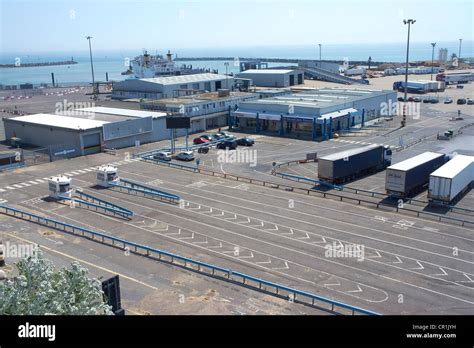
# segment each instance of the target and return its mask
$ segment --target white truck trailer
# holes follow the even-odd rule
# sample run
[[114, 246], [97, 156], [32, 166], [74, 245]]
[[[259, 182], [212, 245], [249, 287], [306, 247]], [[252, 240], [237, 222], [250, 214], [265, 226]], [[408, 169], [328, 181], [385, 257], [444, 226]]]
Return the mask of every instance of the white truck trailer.
[[453, 203], [467, 190], [471, 187], [474, 181], [474, 156], [456, 155], [456, 156], [431, 174], [429, 180], [428, 198], [430, 202], [434, 203], [449, 204]]

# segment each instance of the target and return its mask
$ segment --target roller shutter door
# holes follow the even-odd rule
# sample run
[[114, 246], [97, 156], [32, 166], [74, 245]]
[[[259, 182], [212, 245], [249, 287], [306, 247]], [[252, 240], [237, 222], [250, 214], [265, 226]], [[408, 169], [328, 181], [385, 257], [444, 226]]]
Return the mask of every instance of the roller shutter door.
[[100, 132], [91, 134], [83, 135], [82, 136], [83, 145], [84, 151], [84, 155], [92, 154], [95, 153], [99, 153], [101, 150]]

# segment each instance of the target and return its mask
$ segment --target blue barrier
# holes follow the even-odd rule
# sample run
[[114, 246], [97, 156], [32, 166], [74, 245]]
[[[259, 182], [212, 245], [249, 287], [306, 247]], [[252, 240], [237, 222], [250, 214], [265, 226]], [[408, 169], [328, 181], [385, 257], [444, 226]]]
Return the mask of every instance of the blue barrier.
[[115, 215], [119, 215], [128, 218], [134, 215], [133, 211], [114, 204], [78, 190], [76, 190], [76, 194], [81, 198], [85, 197], [87, 199], [91, 199], [92, 202], [85, 200], [74, 198], [70, 200], [78, 203], [102, 209], [112, 213]]
[[[319, 301], [331, 305], [331, 311], [334, 312], [334, 306], [346, 309], [351, 311], [353, 315], [356, 313], [370, 315], [379, 315], [378, 313], [350, 305], [321, 296], [279, 284], [268, 281], [239, 272], [235, 272], [230, 269], [195, 260], [165, 251], [147, 246], [109, 235], [42, 216], [24, 211], [4, 205], [0, 205], [0, 212], [7, 215], [38, 223], [47, 226], [62, 230], [69, 233], [82, 232], [82, 236], [87, 238], [86, 234], [90, 234], [90, 238], [94, 240], [98, 237], [104, 244], [106, 240], [112, 241], [112, 246], [117, 247], [116, 243], [123, 245], [123, 249], [133, 247], [135, 253], [148, 257], [152, 257], [151, 253], [157, 254], [159, 260], [164, 261], [161, 257], [166, 256], [170, 258], [168, 262], [200, 272], [205, 275], [217, 277], [235, 283], [240, 284], [235, 277], [242, 277], [242, 284], [256, 289], [258, 288], [247, 282], [251, 281], [259, 284], [258, 290], [263, 291], [262, 284], [276, 289], [276, 293], [265, 290], [267, 292], [275, 296], [290, 298], [293, 294], [293, 300], [308, 305], [315, 306], [315, 301]], [[311, 304], [296, 297], [296, 295], [311, 300]], [[212, 271], [211, 275], [200, 268], [204, 267]], [[180, 260], [185, 264], [176, 264], [174, 260]], [[278, 291], [286, 291], [288, 295], [279, 294]], [[197, 270], [188, 266], [190, 265], [198, 266]], [[145, 255], [139, 252], [139, 249], [146, 251]], [[220, 272], [224, 275], [219, 276], [216, 271]]]
[[130, 191], [139, 192], [145, 194], [156, 196], [160, 198], [168, 200], [176, 203], [180, 201], [180, 196], [179, 196], [159, 190], [155, 188], [149, 187], [138, 183], [123, 179], [120, 179], [119, 184], [110, 183], [111, 186]]
[[314, 184], [317, 184], [329, 187], [334, 189], [341, 190], [343, 189], [343, 186], [336, 185], [323, 181], [309, 178], [291, 174], [287, 173], [277, 172], [275, 172], [275, 175], [278, 175], [284, 178], [289, 178], [294, 179], [298, 181], [305, 181], [310, 182]]
[[[226, 137], [221, 139], [206, 143], [194, 145], [190, 145], [186, 150], [186, 147], [180, 147], [174, 149], [182, 151], [197, 149], [201, 147], [210, 146], [214, 146], [218, 144], [219, 142], [232, 139], [232, 137]], [[140, 157], [149, 156], [155, 154], [159, 152], [170, 152], [170, 148], [159, 148], [161, 149], [156, 149], [137, 153], [132, 155], [133, 158]]]
[[174, 163], [170, 161], [164, 161], [156, 159], [151, 156], [144, 156], [146, 157], [142, 157], [142, 159], [156, 163], [169, 166], [169, 167], [173, 167], [181, 169], [185, 169], [192, 170], [193, 172], [197, 170], [197, 167], [179, 164], [178, 163]]

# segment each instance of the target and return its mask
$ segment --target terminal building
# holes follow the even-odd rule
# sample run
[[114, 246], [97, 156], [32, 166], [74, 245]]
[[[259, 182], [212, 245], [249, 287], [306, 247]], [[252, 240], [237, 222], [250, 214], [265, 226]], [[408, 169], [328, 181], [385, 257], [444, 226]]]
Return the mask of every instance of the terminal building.
[[341, 132], [357, 126], [364, 126], [366, 122], [370, 121], [381, 116], [391, 116], [389, 115], [382, 115], [383, 105], [390, 106], [397, 102], [397, 93], [393, 91], [362, 89], [353, 89], [331, 88], [316, 89], [298, 88], [300, 92], [240, 103], [238, 110], [232, 112], [229, 126], [243, 131], [293, 137], [297, 138], [317, 140], [332, 139], [334, 132]]
[[215, 92], [221, 89], [233, 89], [234, 83], [233, 77], [229, 76], [211, 73], [196, 74], [171, 76], [136, 79], [130, 79], [123, 81], [113, 84], [112, 99], [152, 99], [171, 98], [205, 92]]
[[251, 79], [254, 85], [260, 87], [286, 87], [303, 84], [304, 82], [304, 74], [302, 70], [282, 69], [251, 69], [238, 73], [236, 77], [241, 78]]
[[162, 111], [191, 117], [191, 133], [219, 127], [225, 127], [228, 123], [231, 111], [235, 111], [241, 102], [255, 100], [259, 98], [259, 94], [243, 92], [232, 92], [228, 90], [220, 90], [217, 92], [204, 93], [196, 95], [177, 98], [166, 98], [155, 100], [146, 100], [139, 102], [142, 109]]

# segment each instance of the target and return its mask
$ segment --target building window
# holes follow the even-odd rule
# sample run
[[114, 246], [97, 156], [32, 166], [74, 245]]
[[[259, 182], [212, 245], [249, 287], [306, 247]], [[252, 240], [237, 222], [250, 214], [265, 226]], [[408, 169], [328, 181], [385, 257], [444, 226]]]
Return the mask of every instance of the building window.
[[195, 90], [199, 90], [199, 83], [195, 83], [191, 86], [194, 86], [192, 88]]

